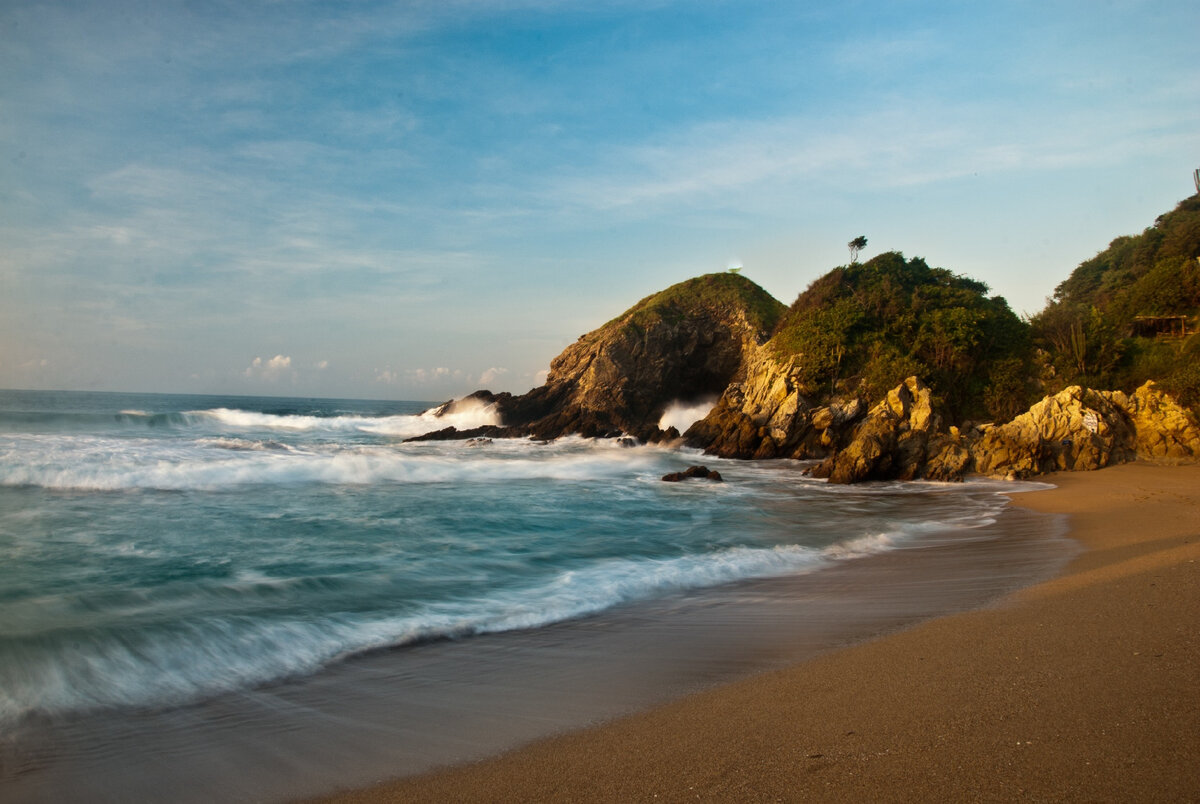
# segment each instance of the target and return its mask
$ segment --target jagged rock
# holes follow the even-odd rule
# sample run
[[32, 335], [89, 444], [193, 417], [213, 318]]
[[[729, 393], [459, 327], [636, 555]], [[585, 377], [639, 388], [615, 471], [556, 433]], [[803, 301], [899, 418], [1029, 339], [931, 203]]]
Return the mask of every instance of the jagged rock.
[[950, 427], [948, 433], [931, 437], [926, 448], [926, 460], [921, 475], [924, 479], [943, 482], [957, 482], [962, 480], [972, 466], [972, 455], [967, 445], [956, 427]]
[[928, 388], [911, 376], [871, 409], [860, 399], [833, 399], [818, 407], [804, 395], [812, 390], [801, 381], [803, 355], [781, 356], [766, 340], [784, 308], [751, 281], [729, 274], [714, 274], [684, 282], [648, 298], [567, 348], [553, 361], [546, 384], [520, 396], [481, 391], [439, 407], [435, 415], [462, 413], [481, 405], [495, 409], [504, 424], [461, 430], [450, 427], [408, 440], [435, 440], [528, 437], [546, 441], [568, 434], [657, 442], [681, 439], [676, 429], [659, 430], [658, 419], [671, 402], [721, 392], [719, 400], [705, 418], [693, 424], [681, 438], [689, 445], [726, 458], [823, 458], [812, 473], [840, 484], [877, 479], [960, 480], [969, 471], [1004, 477], [1027, 477], [1049, 471], [1092, 469], [1135, 458], [1172, 461], [1200, 459], [1200, 429], [1194, 416], [1149, 382], [1132, 394], [1094, 391], [1074, 386], [1045, 399], [1004, 425], [943, 431]]
[[795, 360], [778, 363], [766, 348], [757, 350], [748, 364], [744, 379], [728, 386], [714, 407], [705, 418], [693, 424], [683, 436], [689, 445], [704, 449], [708, 453], [724, 457], [749, 458], [798, 457], [793, 453], [804, 435], [811, 429], [808, 421], [809, 404], [800, 393], [795, 377]]
[[696, 466], [692, 466], [683, 472], [675, 472], [664, 475], [661, 479], [666, 482], [677, 482], [689, 479], [706, 479], [716, 482], [723, 482], [723, 478], [717, 470], [709, 470], [706, 466]]
[[1138, 388], [1130, 398], [1119, 391], [1106, 395], [1118, 406], [1124, 410], [1136, 434], [1134, 448], [1139, 459], [1166, 461], [1192, 460], [1200, 457], [1200, 426], [1193, 415], [1150, 381]]
[[1008, 423], [987, 429], [972, 448], [976, 472], [987, 475], [1021, 478], [1056, 470], [1090, 470], [1135, 458], [1135, 432], [1123, 409], [1111, 396], [1077, 386], [1071, 386], [1052, 396], [1047, 397]]
[[1193, 415], [1148, 381], [1131, 396], [1119, 391], [1098, 391], [1072, 386], [1039, 402], [1009, 423], [987, 429], [972, 448], [976, 472], [988, 475], [1021, 478], [1053, 471], [1093, 470], [1112, 464], [1136, 459], [1178, 461], [1200, 459], [1200, 429]]
[[743, 380], [731, 384], [705, 419], [695, 423], [684, 435], [685, 442], [710, 454], [733, 458], [823, 458], [845, 445], [849, 440], [855, 424], [867, 411], [867, 407], [859, 398], [837, 399], [822, 407], [813, 407], [805, 396], [799, 370], [800, 356], [780, 362], [768, 346], [756, 351], [748, 365]]
[[646, 442], [672, 439], [671, 431], [660, 431], [656, 424], [670, 402], [718, 395], [743, 374], [747, 359], [767, 338], [785, 307], [754, 283], [738, 274], [708, 274], [676, 285], [647, 298], [603, 326], [582, 336], [553, 360], [545, 384], [521, 396], [477, 392], [472, 398], [495, 405], [505, 425], [547, 440], [572, 433], [592, 437], [615, 437], [626, 433]]
[[[813, 476], [828, 478], [830, 482], [842, 484], [873, 480], [899, 479], [910, 480], [925, 476], [927, 449], [940, 424], [940, 418], [933, 409], [931, 390], [915, 377], [909, 377], [906, 381], [889, 392], [886, 398], [870, 410], [855, 430], [849, 443], [813, 470]], [[953, 471], [958, 455], [955, 443], [937, 441], [939, 462], [936, 467], [937, 479], [960, 479], [962, 470]]]

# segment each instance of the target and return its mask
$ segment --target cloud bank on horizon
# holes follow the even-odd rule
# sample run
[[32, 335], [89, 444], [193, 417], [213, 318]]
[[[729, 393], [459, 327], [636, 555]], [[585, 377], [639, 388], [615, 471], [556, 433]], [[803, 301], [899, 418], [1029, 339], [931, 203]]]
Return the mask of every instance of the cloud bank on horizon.
[[438, 400], [483, 386], [520, 392], [542, 381], [549, 360], [577, 337], [648, 294], [691, 276], [736, 266], [786, 304], [819, 274], [847, 261], [846, 240], [866, 233], [869, 255], [892, 248], [985, 281], [1019, 312], [1034, 312], [1071, 269], [1119, 235], [1138, 232], [1192, 191], [1191, 171], [1200, 164], [1200, 65], [1193, 46], [1200, 15], [1193, 2], [848, 3], [610, 2], [579, 4], [541, 0], [474, 2], [105, 3], [12, 0], [0, 14], [0, 387], [301, 394]]

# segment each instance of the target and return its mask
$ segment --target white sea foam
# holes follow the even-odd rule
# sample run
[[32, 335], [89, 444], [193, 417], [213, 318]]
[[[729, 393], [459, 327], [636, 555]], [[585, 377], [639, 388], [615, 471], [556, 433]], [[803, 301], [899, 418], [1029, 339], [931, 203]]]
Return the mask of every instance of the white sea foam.
[[661, 474], [664, 452], [647, 449], [617, 449], [604, 442], [598, 445], [571, 439], [547, 448], [520, 441], [486, 453], [474, 451], [471, 461], [459, 457], [464, 445], [454, 442], [430, 445], [335, 447], [312, 445], [302, 448], [266, 441], [200, 439], [186, 444], [149, 439], [113, 439], [94, 437], [15, 436], [0, 440], [0, 485], [107, 491], [128, 489], [207, 490], [253, 485], [412, 483], [479, 482], [525, 480], [542, 478], [579, 481]]
[[[603, 611], [619, 604], [656, 597], [673, 591], [709, 587], [745, 579], [787, 575], [816, 569], [828, 563], [891, 549], [895, 542], [889, 535], [870, 535], [821, 550], [799, 545], [727, 548], [710, 553], [657, 559], [611, 559], [559, 573], [530, 587], [501, 590], [482, 597], [429, 603], [417, 614], [394, 617], [344, 615], [270, 622], [244, 617], [209, 617], [158, 631], [95, 631], [66, 640], [49, 649], [44, 640], [19, 647], [0, 663], [0, 723], [12, 723], [33, 712], [56, 713], [124, 705], [176, 704], [227, 691], [312, 672], [329, 663], [361, 652], [423, 640], [537, 627]], [[292, 584], [244, 570], [232, 582], [238, 588]]]
[[688, 402], [675, 401], [670, 404], [659, 419], [658, 427], [663, 430], [674, 427], [681, 433], [685, 432], [691, 425], [707, 416], [717, 402], [717, 397], [706, 397], [701, 399]]
[[453, 412], [440, 415], [433, 409], [415, 415], [371, 416], [344, 415], [327, 417], [295, 414], [274, 414], [230, 408], [220, 408], [190, 411], [185, 415], [195, 422], [208, 422], [232, 430], [272, 430], [296, 433], [326, 432], [332, 434], [355, 432], [402, 437], [410, 437], [453, 426], [461, 430], [500, 424], [500, 417], [494, 405], [487, 405], [470, 400], [459, 404]]
[[883, 533], [866, 535], [827, 547], [821, 552], [825, 557], [837, 560], [844, 560], [858, 558], [890, 550], [896, 547], [898, 540], [893, 534]]
[[[547, 581], [478, 598], [431, 603], [411, 616], [354, 618], [350, 615], [265, 622], [247, 617], [209, 617], [163, 629], [107, 629], [76, 635], [50, 646], [45, 639], [13, 646], [0, 662], [0, 724], [11, 724], [34, 712], [53, 714], [107, 707], [177, 704], [219, 693], [312, 672], [331, 662], [365, 651], [423, 640], [536, 627], [597, 612], [621, 603], [644, 599], [670, 591], [718, 585], [746, 578], [788, 574], [819, 566], [824, 560], [818, 552], [797, 545], [761, 549], [736, 547], [709, 554], [662, 559], [616, 559], [557, 574]], [[252, 573], [240, 573], [235, 584], [270, 582]]]

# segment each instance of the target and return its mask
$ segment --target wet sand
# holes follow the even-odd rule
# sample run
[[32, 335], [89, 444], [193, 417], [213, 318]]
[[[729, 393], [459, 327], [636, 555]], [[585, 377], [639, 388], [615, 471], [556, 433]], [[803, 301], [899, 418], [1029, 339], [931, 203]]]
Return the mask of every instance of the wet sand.
[[1061, 574], [983, 609], [929, 620], [899, 632], [699, 693], [589, 730], [544, 739], [497, 758], [345, 794], [339, 801], [680, 801], [685, 800], [818, 801], [1200, 801], [1200, 466], [1165, 467], [1131, 463], [1095, 472], [1051, 476], [1057, 489], [1016, 495], [1019, 506], [1069, 515], [1071, 536], [1086, 548]]

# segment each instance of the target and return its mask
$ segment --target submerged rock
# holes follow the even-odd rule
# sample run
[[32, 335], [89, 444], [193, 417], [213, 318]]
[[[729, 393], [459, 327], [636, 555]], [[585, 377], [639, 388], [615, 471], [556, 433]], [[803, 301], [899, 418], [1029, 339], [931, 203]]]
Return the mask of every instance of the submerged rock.
[[495, 425], [485, 425], [478, 427], [461, 430], [453, 426], [422, 434], [405, 438], [403, 442], [442, 441], [451, 441], [455, 440], [470, 441], [478, 441], [489, 440], [493, 438], [513, 438], [520, 437], [526, 434], [521, 428], [514, 428]]
[[717, 470], [709, 470], [706, 466], [692, 466], [682, 472], [675, 472], [664, 475], [661, 479], [666, 482], [677, 482], [690, 479], [706, 479], [716, 482], [723, 482], [723, 478]]

